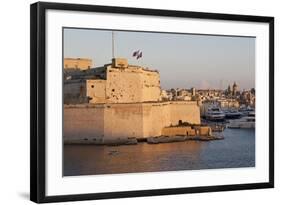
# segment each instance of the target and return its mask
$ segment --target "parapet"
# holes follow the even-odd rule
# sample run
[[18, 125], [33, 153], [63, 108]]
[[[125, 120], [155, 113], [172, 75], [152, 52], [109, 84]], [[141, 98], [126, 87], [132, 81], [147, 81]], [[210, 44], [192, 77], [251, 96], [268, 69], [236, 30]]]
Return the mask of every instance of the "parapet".
[[113, 58], [112, 61], [112, 67], [115, 68], [127, 68], [128, 66], [128, 60], [124, 58]]

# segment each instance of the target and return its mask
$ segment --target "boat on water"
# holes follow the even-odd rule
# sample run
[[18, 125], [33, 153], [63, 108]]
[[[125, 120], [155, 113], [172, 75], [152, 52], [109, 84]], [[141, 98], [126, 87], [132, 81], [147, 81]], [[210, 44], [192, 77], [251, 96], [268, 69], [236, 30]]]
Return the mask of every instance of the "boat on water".
[[212, 107], [208, 108], [208, 109], [206, 113], [206, 118], [207, 120], [216, 121], [223, 121], [225, 117], [225, 113], [218, 107]]
[[221, 124], [211, 124], [209, 125], [211, 128], [213, 133], [214, 132], [223, 132], [225, 128], [225, 125]]
[[255, 109], [249, 106], [245, 107], [247, 106], [242, 106], [244, 107], [241, 106], [239, 110], [240, 113], [245, 116], [246, 116], [250, 115], [248, 114], [255, 111]]
[[243, 129], [245, 128], [250, 129], [254, 129], [255, 127], [255, 112], [249, 112], [248, 116], [246, 116], [236, 120], [231, 120], [228, 126], [226, 127], [231, 128], [239, 128]]
[[223, 113], [225, 113], [225, 118], [230, 119], [235, 119], [242, 118], [240, 117], [244, 114], [236, 110], [227, 110]]

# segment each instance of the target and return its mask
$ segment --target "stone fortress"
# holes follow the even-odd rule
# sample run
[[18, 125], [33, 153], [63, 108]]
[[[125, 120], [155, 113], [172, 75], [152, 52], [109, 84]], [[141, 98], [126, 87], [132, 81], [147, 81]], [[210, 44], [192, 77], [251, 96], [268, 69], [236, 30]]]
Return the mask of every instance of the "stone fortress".
[[76, 72], [70, 71], [65, 71], [67, 76], [69, 73], [70, 79], [66, 79], [64, 85], [64, 104], [89, 103], [125, 103], [148, 102], [161, 101], [160, 92], [161, 94], [160, 81], [160, 77], [158, 71], [154, 71], [137, 66], [128, 65], [127, 59], [118, 59], [113, 59], [112, 64], [108, 64], [102, 67], [80, 71], [81, 70], [76, 70]]
[[[130, 139], [142, 140], [151, 137], [162, 136], [167, 133], [167, 127], [177, 126], [183, 122], [189, 124], [200, 125], [200, 108], [196, 101], [164, 101], [161, 96], [160, 75], [158, 71], [134, 65], [129, 65], [127, 59], [121, 58], [113, 58], [111, 63], [101, 67], [91, 68], [92, 61], [85, 59], [80, 59], [72, 60], [73, 64], [69, 63], [69, 59], [65, 60], [64, 78], [64, 141], [70, 143], [89, 143], [104, 144], [116, 141], [126, 141]], [[189, 132], [185, 127], [185, 133]], [[85, 62], [89, 62], [87, 66]], [[68, 67], [72, 65], [73, 68]], [[190, 126], [190, 133], [192, 131]]]

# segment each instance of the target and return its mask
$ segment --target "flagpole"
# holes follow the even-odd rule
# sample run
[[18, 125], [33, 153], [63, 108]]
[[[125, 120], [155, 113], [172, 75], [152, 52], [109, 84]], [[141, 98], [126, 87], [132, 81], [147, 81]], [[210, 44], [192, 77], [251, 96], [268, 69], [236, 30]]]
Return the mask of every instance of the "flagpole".
[[112, 58], [115, 58], [114, 48], [115, 50], [114, 45], [114, 31], [112, 31]]

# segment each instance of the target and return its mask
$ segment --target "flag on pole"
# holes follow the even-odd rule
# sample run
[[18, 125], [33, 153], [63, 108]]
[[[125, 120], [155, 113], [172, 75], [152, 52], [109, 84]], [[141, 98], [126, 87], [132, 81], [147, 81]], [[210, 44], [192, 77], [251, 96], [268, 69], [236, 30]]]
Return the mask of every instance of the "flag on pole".
[[142, 57], [142, 51], [138, 50], [136, 51], [134, 51], [132, 56], [135, 57], [136, 57], [137, 60]]
[[138, 49], [138, 51], [134, 51], [132, 56], [135, 57], [138, 55], [139, 51]]
[[142, 57], [142, 53], [141, 51], [137, 57], [137, 59], [141, 58]]

